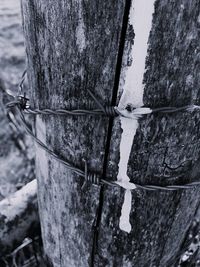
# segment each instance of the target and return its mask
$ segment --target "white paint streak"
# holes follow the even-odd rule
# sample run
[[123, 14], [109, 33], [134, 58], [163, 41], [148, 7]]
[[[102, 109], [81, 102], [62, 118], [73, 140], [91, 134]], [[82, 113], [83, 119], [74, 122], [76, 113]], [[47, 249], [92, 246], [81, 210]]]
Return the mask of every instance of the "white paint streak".
[[[38, 176], [42, 175], [43, 180], [48, 178], [48, 158], [46, 154], [46, 151], [42, 149], [39, 145], [36, 144], [36, 160], [37, 168], [36, 168], [39, 173], [37, 173]], [[45, 145], [46, 143], [46, 126], [45, 124], [39, 116], [38, 117], [37, 115], [36, 120], [37, 138], [42, 141]]]
[[37, 183], [36, 179], [26, 185], [20, 190], [11, 195], [11, 196], [4, 199], [0, 202], [0, 213], [6, 217], [6, 221], [12, 221], [17, 215], [18, 217], [20, 213], [24, 212], [27, 207], [28, 203], [29, 203], [29, 199], [35, 197], [37, 193]]
[[132, 120], [127, 118], [121, 117], [121, 127], [123, 130], [123, 131], [120, 144], [120, 161], [118, 166], [119, 168], [118, 176], [118, 180], [117, 182], [122, 184], [123, 183], [127, 184], [128, 181], [129, 183], [129, 178], [127, 175], [127, 168], [129, 157], [130, 154], [133, 141], [133, 136], [135, 135], [138, 125], [138, 121], [136, 120]]
[[154, 4], [155, 0], [133, 0], [133, 5], [131, 8], [129, 19], [129, 22], [133, 27], [135, 34], [134, 45], [131, 52], [132, 65], [128, 67], [125, 71], [124, 84], [124, 88], [122, 96], [119, 105], [119, 109], [122, 110], [129, 104], [135, 107], [139, 108], [138, 111], [132, 113], [131, 117], [132, 119], [121, 117], [121, 127], [123, 131], [121, 139], [120, 148], [120, 157], [118, 179], [117, 183], [126, 188], [121, 214], [120, 221], [120, 229], [129, 233], [130, 233], [131, 229], [131, 225], [129, 221], [130, 214], [131, 208], [132, 197], [130, 189], [134, 189], [136, 188], [134, 184], [130, 184], [130, 180], [127, 173], [128, 162], [133, 142], [138, 126], [138, 119], [141, 115], [142, 112], [151, 113], [151, 110], [149, 109], [142, 111], [140, 108], [143, 104], [143, 93], [144, 91], [143, 76], [145, 72], [145, 61], [147, 53], [148, 45], [148, 40], [152, 22], [152, 15], [154, 11]]
[[131, 210], [132, 194], [130, 190], [126, 190], [124, 198], [124, 202], [122, 208], [120, 220], [119, 226], [120, 228], [121, 229], [129, 233], [131, 232], [131, 225], [129, 221], [129, 216], [126, 216], [130, 214]]

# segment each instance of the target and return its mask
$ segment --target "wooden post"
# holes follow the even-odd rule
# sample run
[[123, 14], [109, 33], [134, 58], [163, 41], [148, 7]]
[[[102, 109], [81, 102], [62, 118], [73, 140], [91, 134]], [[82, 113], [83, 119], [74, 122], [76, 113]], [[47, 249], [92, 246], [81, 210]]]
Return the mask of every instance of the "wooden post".
[[[91, 0], [61, 1], [22, 0], [23, 22], [28, 60], [28, 74], [30, 89], [31, 105], [40, 108], [92, 108], [97, 107], [86, 90], [90, 89], [104, 105], [114, 105], [119, 102], [119, 106], [125, 108], [130, 103], [139, 107], [143, 105], [151, 107], [166, 106], [181, 106], [199, 102], [198, 50], [199, 38], [199, 13], [200, 5], [197, 0], [185, 1], [150, 0], [145, 7], [145, 0], [129, 1], [97, 1]], [[177, 255], [185, 234], [199, 201], [199, 188], [173, 191], [147, 191], [139, 189], [132, 191], [105, 186], [101, 188], [89, 185], [82, 190], [83, 180], [36, 146], [36, 165], [40, 214], [45, 252], [52, 266], [125, 266], [174, 266], [170, 261]], [[141, 183], [170, 184], [183, 183], [198, 178], [193, 166], [198, 166], [199, 140], [199, 111], [167, 114], [161, 114], [144, 116], [140, 119], [130, 120], [120, 118], [113, 120], [93, 116], [79, 117], [44, 116], [37, 117], [35, 125], [37, 136], [61, 157], [83, 170], [87, 160], [88, 170], [96, 172], [108, 179], [117, 180], [125, 187], [130, 182]], [[125, 206], [131, 215], [125, 213]], [[122, 149], [127, 145], [127, 153]]]
[[[133, 1], [130, 11], [120, 82], [120, 86], [118, 98], [120, 107], [127, 107], [130, 103], [138, 107], [143, 105], [149, 107], [174, 106], [181, 106], [199, 103], [199, 88], [200, 78], [197, 70], [200, 64], [197, 60], [199, 44], [199, 20], [200, 4], [196, 1], [178, 1], [174, 2], [163, 0], [155, 1], [154, 12], [150, 35], [148, 41], [148, 49], [144, 47], [147, 31], [154, 1], [139, 1]], [[139, 189], [133, 190], [130, 198], [127, 191], [108, 188], [104, 191], [102, 218], [100, 225], [96, 263], [103, 262], [102, 266], [152, 266], [166, 267], [177, 266], [181, 246], [199, 203], [199, 187], [185, 190], [169, 191], [148, 191]], [[186, 183], [199, 180], [199, 152], [200, 148], [199, 137], [199, 112], [195, 111], [170, 114], [157, 114], [145, 116], [138, 120], [131, 122], [121, 118], [115, 120], [112, 136], [107, 171], [107, 176], [116, 177], [125, 187], [128, 180], [135, 183], [165, 185]], [[125, 152], [130, 150], [128, 157], [121, 146], [122, 142], [126, 145]], [[131, 205], [130, 214], [124, 211], [124, 206], [127, 211]], [[147, 57], [145, 66], [143, 62], [145, 53]], [[143, 68], [144, 80], [141, 76]]]
[[[41, 108], [98, 108], [86, 90], [90, 89], [103, 104], [110, 104], [115, 93], [115, 80], [123, 19], [126, 7], [125, 2], [120, 0], [114, 1], [52, 1], [22, 1], [23, 17], [23, 22], [28, 60], [28, 74], [31, 98], [31, 104]], [[46, 153], [37, 147], [36, 167], [38, 183], [38, 191], [40, 214], [45, 252], [53, 266], [93, 266], [94, 231], [99, 203], [100, 187], [89, 186], [84, 189], [81, 188], [84, 182], [82, 178], [73, 173]], [[60, 116], [48, 117], [37, 117], [36, 124], [37, 136], [59, 155], [76, 166], [84, 169], [86, 159], [89, 171], [94, 171], [105, 176], [105, 149], [108, 135], [109, 119], [91, 116], [81, 117], [64, 117]]]

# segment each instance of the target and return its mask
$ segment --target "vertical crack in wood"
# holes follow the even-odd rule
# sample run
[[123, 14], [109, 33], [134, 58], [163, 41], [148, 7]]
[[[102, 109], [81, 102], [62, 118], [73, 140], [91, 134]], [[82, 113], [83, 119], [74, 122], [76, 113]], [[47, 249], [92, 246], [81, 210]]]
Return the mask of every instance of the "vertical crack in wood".
[[[126, 0], [122, 24], [121, 34], [118, 52], [117, 56], [117, 60], [115, 74], [115, 78], [113, 90], [112, 95], [111, 105], [113, 106], [116, 105], [118, 91], [120, 79], [120, 75], [122, 66], [123, 55], [125, 43], [126, 34], [128, 25], [129, 14], [131, 5], [131, 0]], [[95, 221], [93, 227], [94, 234], [93, 235], [93, 243], [91, 257], [91, 267], [95, 267], [95, 254], [96, 256], [98, 250], [99, 228], [101, 221], [102, 212], [103, 208], [104, 200], [104, 186], [101, 186], [99, 196], [99, 204]], [[107, 163], [109, 155], [110, 145], [112, 135], [112, 131], [114, 119], [110, 117], [109, 121], [107, 139], [105, 150], [105, 153], [103, 167], [103, 177], [106, 177], [107, 167]]]

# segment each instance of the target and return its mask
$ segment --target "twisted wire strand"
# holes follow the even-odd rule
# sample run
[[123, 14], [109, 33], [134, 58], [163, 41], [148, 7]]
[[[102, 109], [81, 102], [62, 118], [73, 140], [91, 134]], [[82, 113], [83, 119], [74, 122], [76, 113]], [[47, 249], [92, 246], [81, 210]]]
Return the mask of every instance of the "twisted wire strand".
[[[38, 115], [58, 115], [65, 116], [72, 115], [76, 116], [91, 115], [98, 115], [102, 116], [104, 115], [113, 117], [116, 116], [126, 116], [125, 112], [114, 106], [103, 106], [89, 89], [87, 89], [88, 93], [97, 105], [98, 105], [99, 109], [90, 110], [80, 109], [74, 110], [58, 109], [54, 110], [50, 109], [33, 109], [27, 106], [28, 99], [24, 92], [24, 96], [18, 96], [15, 100], [10, 102], [6, 105], [7, 109], [15, 108], [19, 111], [21, 121], [25, 130], [33, 139], [38, 145], [53, 157], [72, 171], [84, 178], [85, 180], [98, 185], [102, 184], [106, 184], [112, 186], [123, 187], [114, 181], [111, 181], [101, 178], [95, 173], [88, 172], [86, 163], [85, 167], [85, 171], [82, 170], [73, 166], [68, 162], [60, 158], [55, 152], [51, 150], [40, 140], [34, 135], [32, 131], [27, 124], [23, 113], [27, 114]], [[136, 114], [136, 116], [145, 115], [153, 113], [171, 113], [183, 111], [192, 111], [196, 109], [200, 110], [200, 106], [190, 105], [180, 107], [165, 107], [150, 109], [147, 111], [148, 108], [144, 107], [138, 108], [132, 108], [134, 109], [128, 113], [131, 113]], [[139, 188], [152, 191], [153, 190], [167, 190], [169, 191], [181, 189], [189, 189], [195, 186], [200, 185], [200, 181], [198, 182], [194, 182], [183, 185], [170, 185], [166, 186], [150, 185], [145, 185], [135, 184], [136, 187]], [[27, 73], [26, 69], [23, 73], [21, 81], [19, 85], [20, 91], [22, 94], [23, 84]], [[10, 118], [13, 124], [17, 127], [16, 123]], [[135, 116], [132, 117], [128, 114], [127, 118], [135, 118]], [[126, 113], [129, 112], [125, 108]]]
[[[102, 105], [95, 95], [94, 95], [90, 89], [87, 89], [87, 91], [99, 108], [99, 109], [90, 110], [82, 109], [73, 110], [59, 109], [54, 110], [52, 109], [33, 109], [29, 107], [26, 107], [26, 103], [30, 99], [26, 98], [26, 93], [24, 93], [24, 96], [20, 96], [15, 100], [7, 104], [9, 108], [9, 106], [22, 105], [24, 111], [29, 114], [36, 115], [76, 115], [74, 116], [81, 115], [105, 115], [111, 117], [119, 116], [123, 116], [126, 117], [124, 110], [125, 110], [127, 114], [128, 110], [126, 108], [123, 110], [116, 106], [106, 106]], [[131, 117], [131, 113], [138, 115], [145, 115], [155, 113], [173, 113], [183, 111], [189, 111], [200, 110], [200, 106], [198, 105], [184, 105], [186, 106], [178, 107], [172, 107], [174, 106], [155, 108], [150, 108], [145, 107], [133, 108], [133, 110], [129, 112], [130, 114], [126, 116], [129, 118], [134, 118], [135, 120], [135, 116]], [[21, 77], [21, 80], [18, 86], [19, 88], [19, 95], [22, 95], [24, 82], [27, 74], [27, 69], [25, 69]], [[145, 110], [149, 109], [149, 113]], [[139, 112], [136, 111], [139, 110]]]
[[28, 114], [37, 115], [85, 115], [89, 114], [96, 115], [104, 115], [102, 111], [102, 110], [97, 109], [95, 110], [82, 110], [84, 109], [69, 111], [71, 110], [57, 109], [59, 110], [42, 109], [44, 110], [36, 109], [34, 110], [29, 108], [24, 111]]
[[22, 109], [17, 108], [20, 116], [20, 118], [25, 130], [34, 140], [39, 146], [54, 158], [64, 165], [69, 169], [79, 175], [83, 177], [85, 176], [85, 173], [79, 169], [75, 167], [74, 167], [69, 163], [59, 157], [56, 153], [51, 150], [40, 140], [34, 135], [32, 131], [27, 124], [25, 120], [25, 118], [21, 110]]
[[[27, 124], [22, 110], [21, 110], [19, 106], [17, 106], [17, 110], [19, 114], [20, 118], [20, 120], [25, 130], [33, 139], [39, 146], [54, 158], [65, 166], [70, 170], [82, 177], [89, 182], [97, 185], [101, 185], [103, 184], [116, 187], [125, 188], [116, 182], [118, 181], [108, 181], [110, 180], [100, 178], [98, 174], [96, 173], [92, 173], [87, 171], [87, 167], [85, 167], [85, 171], [82, 170], [76, 167], [75, 167], [65, 160], [60, 158], [55, 152], [51, 150], [40, 140], [34, 135], [32, 131]], [[196, 181], [198, 182], [194, 182], [182, 185], [176, 185], [160, 186], [151, 184], [147, 185], [135, 184], [136, 188], [138, 188], [151, 191], [159, 190], [163, 190], [172, 191], [180, 189], [190, 189], [194, 187], [195, 186], [200, 185], [200, 181]], [[16, 126], [16, 124], [12, 119], [12, 123]]]
[[54, 109], [56, 110], [50, 109], [33, 109], [23, 105], [26, 105], [21, 101], [25, 101], [23, 96], [19, 98], [21, 99], [17, 99], [10, 102], [6, 104], [7, 109], [8, 108], [11, 108], [17, 106], [23, 107], [24, 113], [28, 114], [37, 115], [56, 115], [67, 116], [72, 115], [77, 116], [82, 115], [80, 116], [87, 115], [96, 115], [112, 117], [120, 115], [119, 114], [116, 109], [116, 107], [111, 107], [107, 106], [103, 108], [105, 109], [92, 109], [94, 110], [80, 109], [71, 110], [63, 109]]
[[[77, 116], [91, 115], [104, 116], [113, 117], [120, 116], [134, 119], [138, 116], [142, 116], [150, 114], [159, 113], [174, 113], [182, 111], [189, 111], [200, 110], [200, 106], [193, 105], [189, 105], [181, 107], [164, 107], [152, 109], [149, 108], [149, 112], [146, 112], [146, 107], [135, 108], [131, 111], [127, 111], [126, 109], [122, 110], [115, 106], [107, 106], [103, 107], [99, 102], [99, 109], [87, 110], [89, 109], [76, 109], [72, 110], [62, 109], [48, 109], [50, 108], [44, 109], [35, 109], [26, 106], [26, 102], [29, 99], [21, 96], [16, 99], [6, 104], [6, 107], [9, 108], [17, 106], [19, 106], [23, 107], [24, 113], [28, 114], [37, 115], [51, 115], [70, 116], [68, 115]], [[96, 101], [98, 101], [97, 98]]]
[[[59, 115], [63, 116], [74, 115], [83, 115], [81, 116], [88, 115], [105, 115], [104, 111], [102, 111], [102, 109], [89, 110], [80, 109], [74, 110], [59, 109], [55, 110], [49, 109], [42, 109], [44, 110], [38, 109], [30, 109], [26, 103], [29, 99], [21, 96], [16, 99], [6, 104], [6, 108], [8, 109], [13, 108], [17, 106], [21, 108], [22, 109], [24, 114], [39, 115]], [[157, 108], [152, 111], [152, 113], [161, 112], [168, 112], [169, 110], [169, 113], [176, 112], [174, 107], [167, 107], [163, 108]], [[116, 107], [104, 107], [103, 109], [105, 110], [109, 110], [110, 108], [110, 111], [106, 111], [106, 114], [113, 113], [110, 115], [114, 116], [114, 112], [118, 116], [122, 115]], [[185, 110], [191, 109], [194, 110], [194, 108], [200, 109], [200, 107], [196, 106], [186, 106], [178, 109]], [[196, 144], [200, 143], [200, 141], [195, 141], [193, 142], [189, 142], [185, 144], [181, 144], [176, 146], [184, 147], [187, 145], [192, 144]], [[158, 146], [162, 148], [166, 146]], [[150, 113], [146, 113], [144, 114], [148, 114]]]

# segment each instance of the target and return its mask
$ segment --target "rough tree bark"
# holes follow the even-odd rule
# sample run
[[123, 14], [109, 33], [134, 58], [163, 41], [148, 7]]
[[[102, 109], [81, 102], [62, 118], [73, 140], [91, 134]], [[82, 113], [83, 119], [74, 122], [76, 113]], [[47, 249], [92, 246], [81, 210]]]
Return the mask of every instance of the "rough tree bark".
[[[119, 222], [125, 191], [119, 188], [89, 186], [82, 190], [83, 179], [68, 170], [37, 147], [36, 163], [40, 214], [45, 251], [52, 266], [126, 266], [173, 266], [172, 259], [176, 257], [199, 201], [199, 188], [187, 190], [167, 191], [148, 191], [137, 189], [132, 192], [132, 207], [130, 216], [131, 232], [127, 233], [119, 228]], [[120, 0], [106, 1], [83, 0], [67, 1], [22, 0], [23, 22], [28, 60], [28, 74], [30, 89], [31, 105], [41, 108], [94, 108], [95, 104], [87, 92], [88, 87], [105, 105], [118, 103], [124, 88], [128, 68], [134, 64], [134, 58], [129, 58], [134, 45], [134, 29], [127, 17], [136, 7], [133, 2]], [[197, 0], [157, 0], [151, 29], [144, 81], [145, 86], [143, 98], [144, 105], [149, 107], [178, 106], [199, 103], [199, 49], [200, 5]], [[184, 183], [198, 178], [199, 136], [199, 111], [170, 114], [148, 115], [139, 120], [137, 130], [135, 134], [128, 163], [127, 174], [132, 182], [142, 183], [169, 184]], [[38, 117], [35, 124], [37, 136], [63, 158], [84, 170], [84, 159], [88, 161], [88, 169], [97, 172], [108, 179], [117, 180], [120, 157], [120, 145], [122, 134], [120, 118], [113, 121], [106, 118], [86, 117]]]

